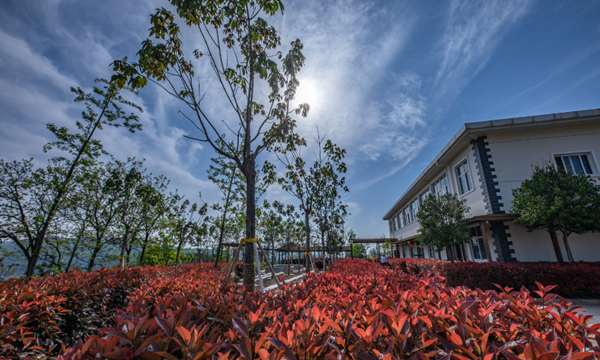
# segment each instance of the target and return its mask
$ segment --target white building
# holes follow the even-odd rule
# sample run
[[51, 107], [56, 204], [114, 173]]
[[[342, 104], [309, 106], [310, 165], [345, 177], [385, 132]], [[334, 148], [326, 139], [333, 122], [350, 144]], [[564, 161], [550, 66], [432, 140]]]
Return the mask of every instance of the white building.
[[[525, 228], [514, 223], [514, 217], [510, 213], [512, 201], [512, 189], [518, 188], [522, 181], [531, 177], [533, 165], [553, 164], [576, 174], [584, 173], [590, 175], [598, 181], [600, 172], [597, 157], [600, 153], [600, 109], [469, 123], [465, 124], [386, 213], [383, 218], [389, 223], [390, 237], [401, 240], [396, 244], [396, 255], [402, 257], [447, 258], [444, 250], [440, 255], [428, 248], [422, 249], [415, 242], [419, 225], [415, 215], [419, 208], [422, 197], [431, 191], [436, 194], [451, 192], [466, 200], [470, 210], [471, 241], [453, 248], [455, 258], [479, 261], [558, 261], [549, 233], [544, 230], [529, 232]], [[600, 261], [600, 233], [587, 233], [582, 235], [575, 234], [569, 235], [569, 242], [575, 261]], [[559, 233], [559, 240], [562, 256], [566, 260], [564, 245]]]

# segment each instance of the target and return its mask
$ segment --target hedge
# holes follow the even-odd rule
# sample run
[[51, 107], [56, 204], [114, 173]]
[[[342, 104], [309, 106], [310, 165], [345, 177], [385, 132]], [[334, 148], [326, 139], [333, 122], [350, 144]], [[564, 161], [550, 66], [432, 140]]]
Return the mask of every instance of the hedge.
[[496, 284], [502, 287], [508, 287], [517, 290], [524, 286], [529, 289], [535, 288], [537, 282], [547, 285], [556, 285], [554, 292], [566, 298], [577, 299], [600, 299], [600, 263], [579, 263], [571, 264], [567, 263], [531, 262], [518, 262], [512, 263], [456, 261], [452, 262], [434, 259], [389, 259], [391, 265], [409, 274], [433, 273], [444, 277], [448, 285], [453, 287], [462, 286], [484, 290], [498, 290]]

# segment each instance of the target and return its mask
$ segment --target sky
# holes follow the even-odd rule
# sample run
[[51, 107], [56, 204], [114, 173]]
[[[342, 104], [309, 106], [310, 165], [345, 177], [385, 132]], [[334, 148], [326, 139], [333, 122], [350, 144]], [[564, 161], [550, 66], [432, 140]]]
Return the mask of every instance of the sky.
[[[600, 108], [600, 1], [509, 0], [489, 1], [451, 0], [400, 1], [306, 0], [285, 2], [285, 12], [266, 20], [278, 30], [284, 53], [292, 40], [301, 39], [307, 63], [299, 75], [298, 103], [308, 102], [311, 108], [308, 118], [299, 118], [297, 132], [311, 143], [317, 131], [347, 150], [347, 185], [351, 191], [342, 198], [349, 208], [348, 226], [360, 237], [379, 237], [388, 233], [387, 225], [381, 218], [465, 122]], [[9, 161], [32, 157], [39, 167], [58, 153], [44, 153], [42, 147], [53, 139], [45, 124], [52, 123], [73, 128], [82, 110], [69, 89], [72, 85], [90, 91], [96, 78], [110, 78], [112, 60], [135, 56], [150, 27], [150, 16], [158, 6], [172, 9], [167, 1], [98, 1], [50, 0], [35, 2], [4, 0], [0, 7], [0, 158]], [[144, 159], [149, 173], [166, 175], [171, 181], [170, 188], [197, 202], [200, 191], [204, 202], [219, 201], [220, 195], [205, 173], [215, 150], [206, 145], [182, 137], [198, 135], [189, 122], [180, 114], [181, 104], [156, 86], [146, 86], [133, 100], [145, 109], [139, 116], [144, 130], [134, 134], [108, 127], [98, 135], [108, 152], [122, 161], [129, 157]], [[227, 113], [227, 107], [206, 61], [197, 63], [197, 75], [206, 94], [207, 111], [215, 117]], [[185, 50], [189, 52], [200, 45], [198, 34], [191, 29], [184, 29]], [[274, 186], [262, 197], [295, 204], [291, 196]], [[259, 162], [274, 158], [267, 152], [259, 157]], [[315, 149], [309, 148], [303, 154], [310, 159]]]

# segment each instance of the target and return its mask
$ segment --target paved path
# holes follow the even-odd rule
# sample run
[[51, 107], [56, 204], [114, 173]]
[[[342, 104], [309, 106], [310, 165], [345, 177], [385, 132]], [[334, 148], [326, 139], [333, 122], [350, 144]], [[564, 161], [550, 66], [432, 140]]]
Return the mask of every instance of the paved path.
[[578, 311], [581, 313], [585, 315], [593, 315], [594, 317], [590, 320], [589, 324], [595, 324], [600, 323], [600, 304], [587, 304], [575, 302], [575, 305], [583, 307], [584, 309]]

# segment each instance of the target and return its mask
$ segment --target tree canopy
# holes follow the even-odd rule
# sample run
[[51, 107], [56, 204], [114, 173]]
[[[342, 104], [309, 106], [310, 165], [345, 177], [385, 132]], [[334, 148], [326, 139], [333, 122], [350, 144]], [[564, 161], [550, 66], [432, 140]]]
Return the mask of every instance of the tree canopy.
[[550, 232], [558, 231], [562, 233], [565, 248], [569, 262], [575, 262], [568, 241], [568, 236], [573, 233], [582, 234], [588, 232], [600, 231], [600, 185], [588, 175], [572, 175], [561, 169], [557, 169], [552, 164], [544, 167], [534, 166], [531, 179], [524, 180], [518, 189], [513, 189], [513, 202], [511, 212], [519, 216], [514, 222], [525, 227], [530, 231], [537, 229], [544, 229]]

